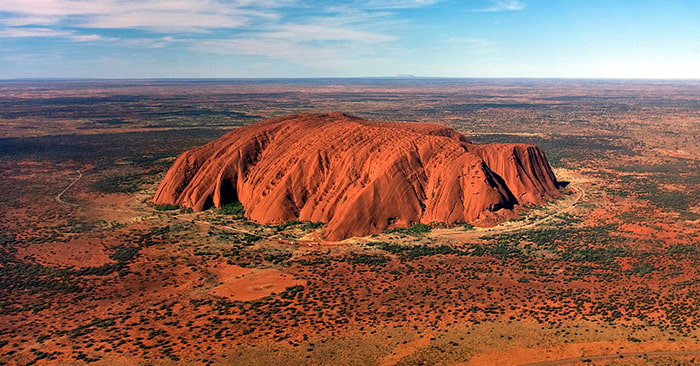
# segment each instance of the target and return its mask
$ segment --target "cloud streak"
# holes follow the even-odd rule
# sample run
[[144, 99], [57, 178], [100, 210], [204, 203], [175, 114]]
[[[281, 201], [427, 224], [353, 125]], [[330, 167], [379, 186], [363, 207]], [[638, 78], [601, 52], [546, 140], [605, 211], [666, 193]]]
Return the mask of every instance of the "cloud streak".
[[356, 41], [370, 44], [390, 41], [395, 39], [394, 37], [350, 28], [343, 26], [335, 26], [321, 23], [319, 24], [288, 24], [273, 28], [271, 31], [260, 33], [258, 38], [265, 38], [288, 41], [296, 43], [318, 41]]
[[432, 5], [441, 1], [439, 0], [356, 0], [345, 4], [356, 9], [364, 9], [368, 10], [377, 9], [406, 9], [423, 7]]
[[522, 10], [526, 8], [526, 3], [522, 0], [491, 0], [491, 6], [486, 8], [473, 10], [479, 12], [490, 12], [511, 11], [515, 11]]
[[149, 49], [177, 46], [197, 53], [262, 57], [308, 67], [325, 68], [341, 67], [353, 62], [362, 62], [361, 58], [383, 62], [377, 56], [392, 43], [399, 40], [393, 27], [404, 22], [395, 15], [402, 9], [413, 9], [432, 6], [443, 0], [343, 0], [325, 3], [315, 0], [42, 0], [0, 0], [0, 38], [41, 38], [54, 37], [80, 44], [107, 42], [119, 47]]
[[67, 31], [57, 30], [49, 28], [9, 28], [7, 29], [0, 30], [0, 38], [18, 38], [41, 37], [62, 37], [71, 36], [73, 33]]
[[0, 19], [0, 23], [9, 26], [37, 26], [56, 25], [80, 28], [123, 29], [141, 29], [156, 32], [184, 32], [193, 31], [197, 32], [219, 28], [237, 28], [250, 23], [253, 18], [275, 19], [279, 16], [273, 11], [276, 7], [288, 4], [288, 0], [252, 2], [242, 0], [225, 2], [218, 0], [103, 0], [88, 1], [66, 0], [3, 0], [0, 4], [0, 13], [10, 14]]
[[290, 43], [288, 40], [276, 39], [248, 38], [237, 38], [239, 39], [216, 40], [207, 40], [196, 44], [191, 47], [197, 52], [224, 55], [235, 55], [261, 57], [267, 59], [281, 60], [297, 65], [322, 70], [332, 70], [358, 64], [367, 65], [384, 62], [384, 60], [377, 58], [373, 48], [358, 42], [348, 41], [331, 45], [323, 44], [312, 44], [301, 42]]
[[2, 0], [0, 4], [0, 26], [52, 26], [78, 28], [119, 29], [136, 29], [164, 33], [187, 32], [191, 31], [200, 32], [216, 29], [237, 29], [245, 26], [247, 30], [254, 29], [267, 21], [277, 21], [285, 15], [301, 13], [304, 9], [321, 16], [332, 16], [343, 23], [348, 20], [361, 21], [360, 16], [369, 19], [391, 15], [392, 10], [418, 8], [435, 4], [441, 0], [349, 0], [337, 2], [316, 4], [312, 2], [306, 2], [304, 6], [299, 5], [299, 1], [289, 0], [104, 0], [85, 1], [81, 0]]

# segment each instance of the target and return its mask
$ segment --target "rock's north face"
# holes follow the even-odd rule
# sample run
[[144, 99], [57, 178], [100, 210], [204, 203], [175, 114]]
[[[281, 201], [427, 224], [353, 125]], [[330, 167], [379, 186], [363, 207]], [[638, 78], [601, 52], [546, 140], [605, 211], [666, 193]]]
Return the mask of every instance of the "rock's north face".
[[212, 206], [220, 207], [228, 202], [241, 201], [247, 218], [261, 223], [272, 224], [296, 220], [328, 223], [324, 236], [330, 240], [373, 234], [395, 227], [407, 227], [416, 223], [442, 222], [447, 223], [468, 222], [477, 225], [490, 225], [511, 217], [515, 206], [541, 204], [560, 195], [557, 181], [542, 151], [536, 146], [521, 144], [498, 144], [476, 145], [454, 130], [437, 124], [371, 122], [341, 113], [301, 114], [271, 119], [236, 129], [205, 145], [183, 153], [168, 171], [153, 200], [156, 204], [174, 204], [200, 211]]

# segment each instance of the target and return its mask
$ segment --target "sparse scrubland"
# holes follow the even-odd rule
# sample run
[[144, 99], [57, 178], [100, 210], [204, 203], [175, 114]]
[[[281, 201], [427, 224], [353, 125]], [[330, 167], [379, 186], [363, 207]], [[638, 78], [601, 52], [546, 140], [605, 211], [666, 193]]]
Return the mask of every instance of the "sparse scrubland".
[[[698, 174], [700, 82], [422, 80], [383, 82], [360, 81], [325, 81], [166, 83], [132, 82], [118, 86], [104, 82], [0, 82], [0, 210], [0, 364], [95, 364], [366, 365], [532, 365], [553, 360], [572, 360], [569, 364], [622, 365], [696, 365], [700, 359], [700, 279], [700, 179]], [[510, 142], [535, 144], [544, 150], [559, 179], [568, 182], [560, 199], [519, 211], [518, 219], [490, 228], [434, 223], [336, 242], [323, 241], [323, 223], [294, 221], [265, 226], [245, 219], [245, 206], [234, 204], [197, 213], [182, 207], [162, 207], [149, 203], [160, 181], [179, 153], [215, 139], [232, 128], [281, 114], [341, 110], [372, 120], [446, 123], [477, 143]]]

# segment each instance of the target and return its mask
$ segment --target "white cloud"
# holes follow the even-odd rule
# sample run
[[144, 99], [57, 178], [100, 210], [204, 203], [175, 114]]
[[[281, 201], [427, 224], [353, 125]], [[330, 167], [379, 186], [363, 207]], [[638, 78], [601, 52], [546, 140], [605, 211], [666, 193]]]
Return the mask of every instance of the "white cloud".
[[331, 68], [338, 67], [346, 63], [333, 49], [301, 44], [291, 44], [287, 41], [270, 39], [230, 39], [228, 40], [208, 40], [200, 43], [195, 46], [195, 50], [206, 53], [223, 54], [231, 54], [251, 56], [260, 56], [268, 58], [288, 61], [298, 65], [327, 68]]
[[[252, 56], [284, 61], [297, 65], [328, 69], [340, 67], [351, 63], [386, 62], [377, 57], [397, 38], [393, 35], [397, 24], [406, 24], [397, 19], [395, 10], [430, 6], [442, 0], [348, 0], [328, 3], [302, 0], [0, 0], [0, 37], [55, 37], [80, 43], [113, 42], [116, 47], [139, 48], [158, 48], [167, 47], [175, 43], [200, 53]], [[142, 32], [119, 33], [118, 39], [99, 32], [106, 29], [123, 30], [138, 30]], [[166, 36], [158, 37], [148, 32]]]
[[235, 39], [206, 40], [197, 43], [192, 46], [195, 51], [199, 52], [226, 55], [258, 56], [266, 58], [286, 61], [297, 65], [327, 70], [340, 68], [352, 64], [368, 64], [379, 61], [376, 57], [375, 47], [356, 40], [338, 40], [318, 43], [314, 42], [300, 42], [287, 39], [261, 38], [239, 38]]
[[271, 9], [288, 3], [288, 1], [227, 1], [223, 2], [219, 0], [95, 0], [88, 1], [80, 0], [3, 0], [0, 4], [0, 12], [23, 14], [61, 16], [90, 15], [103, 15], [128, 11], [172, 11], [196, 13], [206, 13], [229, 12], [233, 9], [240, 9], [253, 4], [256, 9]]
[[[277, 7], [288, 4], [288, 0], [266, 1], [253, 2], [245, 0], [224, 1], [220, 0], [95, 0], [91, 1], [73, 0], [1, 0], [0, 5], [0, 13], [7, 13], [0, 23], [8, 25], [37, 25], [60, 24], [78, 27], [121, 29], [141, 29], [159, 32], [198, 31], [214, 28], [236, 28], [248, 23], [251, 18], [275, 19], [279, 16], [271, 10]], [[246, 8], [251, 5], [255, 8]]]
[[95, 34], [87, 34], [81, 35], [71, 31], [61, 30], [57, 30], [49, 28], [31, 27], [30, 28], [24, 27], [18, 27], [16, 28], [7, 28], [0, 31], [0, 38], [34, 38], [39, 37], [66, 38], [78, 42], [107, 41], [115, 41], [119, 38], [105, 37]]
[[4, 61], [15, 64], [21, 64], [25, 65], [30, 64], [42, 65], [47, 64], [55, 64], [59, 63], [63, 61], [62, 55], [51, 54], [37, 53], [19, 53], [17, 54], [6, 55], [1, 58]]
[[349, 5], [355, 8], [370, 9], [405, 9], [423, 7], [433, 5], [441, 0], [356, 0], [351, 2]]
[[155, 38], [129, 39], [124, 39], [121, 43], [128, 47], [143, 48], [161, 48], [175, 42], [182, 42], [182, 41], [169, 36], [165, 37]]
[[212, 14], [177, 12], [135, 11], [94, 16], [81, 24], [89, 28], [116, 29], [143, 29], [161, 33], [180, 32], [205, 32], [214, 28], [238, 28], [246, 23], [245, 18]]
[[118, 38], [110, 37], [104, 37], [99, 35], [93, 34], [88, 34], [84, 35], [74, 35], [70, 36], [70, 39], [77, 42], [84, 42], [105, 41], [115, 41], [119, 40]]
[[[286, 61], [298, 65], [329, 69], [356, 62], [362, 57], [369, 57], [370, 50], [375, 50], [398, 38], [380, 30], [389, 28], [392, 23], [391, 13], [383, 10], [369, 11], [360, 8], [379, 7], [379, 1], [367, 0], [352, 2], [363, 6], [352, 9], [344, 3], [320, 10], [315, 16], [299, 18], [280, 24], [264, 24], [255, 31], [225, 39], [210, 39], [192, 43], [192, 49], [198, 52], [233, 55], [257, 56]], [[418, 0], [403, 2], [405, 6], [417, 6], [416, 4], [433, 3], [435, 0]], [[399, 1], [389, 1], [380, 8], [395, 7]]]
[[486, 8], [474, 10], [480, 12], [490, 12], [509, 11], [513, 11], [522, 10], [526, 8], [526, 3], [522, 0], [490, 0], [491, 6]]
[[62, 37], [69, 36], [73, 33], [66, 31], [56, 30], [48, 28], [8, 28], [6, 29], [0, 30], [0, 38], [17, 38], [40, 37]]
[[[98, 40], [93, 34], [95, 29], [139, 30], [157, 33], [196, 33], [227, 32], [246, 32], [256, 38], [301, 42], [324, 41], [357, 41], [371, 44], [389, 41], [395, 38], [376, 30], [390, 28], [393, 20], [391, 9], [414, 8], [432, 5], [441, 0], [351, 0], [328, 3], [301, 2], [297, 0], [75, 0], [0, 0], [0, 31], [6, 26], [5, 35], [18, 34], [22, 37], [35, 36], [50, 36], [52, 27], [57, 37], [66, 34], [60, 29], [70, 29], [79, 34], [83, 28], [89, 28], [89, 33], [72, 39], [76, 41]], [[35, 28], [33, 30], [20, 30], [13, 27]], [[285, 23], [278, 23], [286, 15]], [[292, 20], [298, 13], [303, 15]], [[306, 13], [315, 13], [311, 17]]]
[[0, 4], [0, 11], [9, 13], [42, 17], [49, 16], [59, 17], [110, 12], [115, 10], [115, 6], [111, 0], [106, 1], [102, 0], [88, 2], [72, 0], [3, 0]]
[[37, 16], [32, 15], [28, 16], [16, 16], [4, 19], [0, 19], [0, 24], [8, 26], [22, 26], [35, 25], [46, 26], [54, 24], [60, 20], [60, 18], [55, 16]]
[[373, 33], [354, 29], [342, 26], [334, 26], [326, 24], [288, 24], [276, 27], [271, 32], [264, 32], [259, 35], [260, 38], [269, 38], [277, 40], [285, 40], [291, 42], [332, 41], [359, 41], [365, 43], [376, 43], [389, 41], [395, 39], [393, 37], [377, 33]]

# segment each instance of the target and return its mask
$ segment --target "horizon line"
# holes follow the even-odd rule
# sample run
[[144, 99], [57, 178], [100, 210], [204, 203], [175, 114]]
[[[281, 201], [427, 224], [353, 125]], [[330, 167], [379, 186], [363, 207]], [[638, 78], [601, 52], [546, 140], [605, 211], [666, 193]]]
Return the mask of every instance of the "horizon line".
[[519, 76], [506, 76], [502, 77], [492, 76], [430, 76], [400, 75], [398, 76], [334, 76], [288, 77], [132, 77], [38, 77], [0, 78], [0, 82], [10, 82], [25, 81], [29, 82], [48, 81], [228, 81], [240, 80], [245, 81], [265, 81], [288, 80], [370, 80], [374, 79], [389, 80], [578, 80], [601, 81], [700, 81], [700, 78], [672, 78], [642, 77], [631, 78], [627, 77], [545, 77]]

